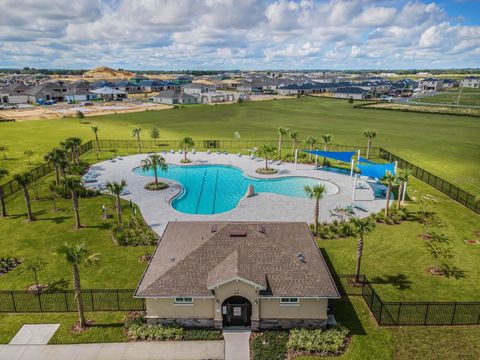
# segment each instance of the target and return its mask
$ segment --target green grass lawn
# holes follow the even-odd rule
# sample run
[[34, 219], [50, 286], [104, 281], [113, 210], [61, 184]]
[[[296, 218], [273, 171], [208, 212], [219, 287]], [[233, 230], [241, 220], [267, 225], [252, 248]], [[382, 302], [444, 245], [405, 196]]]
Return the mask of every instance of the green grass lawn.
[[[418, 100], [418, 101], [422, 102], [435, 104], [439, 103], [442, 104], [457, 105], [459, 97], [459, 92], [455, 92], [451, 92], [443, 93], [439, 93], [433, 96], [425, 97]], [[460, 105], [469, 106], [480, 106], [480, 88], [475, 92], [462, 92], [459, 103]]]
[[309, 97], [304, 98], [258, 102], [246, 102], [242, 104], [194, 107], [168, 110], [93, 117], [87, 119], [83, 125], [76, 119], [41, 120], [12, 123], [0, 123], [1, 144], [10, 148], [6, 153], [8, 160], [3, 160], [0, 153], [0, 166], [10, 169], [12, 173], [31, 167], [23, 154], [26, 149], [36, 151], [32, 161], [38, 163], [44, 154], [68, 136], [79, 136], [86, 141], [93, 138], [91, 126], [100, 127], [99, 137], [105, 139], [132, 139], [130, 129], [141, 126], [143, 139], [149, 139], [149, 131], [154, 126], [160, 129], [162, 139], [178, 139], [182, 136], [191, 136], [195, 139], [233, 139], [233, 131], [238, 131], [243, 139], [277, 139], [276, 127], [283, 126], [299, 130], [301, 140], [311, 135], [319, 139], [322, 133], [333, 133], [335, 143], [367, 145], [361, 131], [366, 128], [373, 128], [380, 132], [373, 145], [383, 146], [463, 188], [475, 193], [480, 193], [480, 152], [478, 140], [480, 133], [480, 122], [475, 118], [455, 116], [361, 109], [354, 109], [348, 101]]

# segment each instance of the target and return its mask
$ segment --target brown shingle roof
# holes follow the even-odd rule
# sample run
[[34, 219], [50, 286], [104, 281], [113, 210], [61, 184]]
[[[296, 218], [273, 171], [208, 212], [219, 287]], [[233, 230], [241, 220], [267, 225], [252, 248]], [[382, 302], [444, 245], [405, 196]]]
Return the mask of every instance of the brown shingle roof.
[[[152, 259], [136, 291], [137, 297], [211, 296], [211, 287], [234, 278], [239, 278], [261, 286], [261, 296], [338, 297], [338, 292], [323, 258], [306, 223], [282, 222], [259, 223], [255, 222], [170, 222], [167, 227]], [[299, 260], [299, 252], [303, 255], [305, 261]]]

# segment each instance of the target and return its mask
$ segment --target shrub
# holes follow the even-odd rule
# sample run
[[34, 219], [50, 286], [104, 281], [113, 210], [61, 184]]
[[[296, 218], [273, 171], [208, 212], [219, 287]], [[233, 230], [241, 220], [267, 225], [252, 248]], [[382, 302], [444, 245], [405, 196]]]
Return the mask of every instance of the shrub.
[[169, 185], [163, 182], [158, 182], [158, 184], [155, 184], [155, 182], [152, 182], [148, 183], [143, 187], [147, 190], [153, 191], [166, 189], [167, 187], [168, 189]]
[[[65, 189], [64, 180], [61, 180], [60, 185], [57, 186], [54, 181], [51, 182], [50, 187], [51, 191], [63, 198], [67, 199], [71, 198], [71, 193], [70, 191]], [[77, 190], [77, 193], [80, 198], [86, 198], [95, 196], [99, 194], [98, 190], [88, 189], [81, 187], [81, 188]]]
[[0, 275], [8, 272], [12, 270], [21, 262], [18, 258], [8, 257], [1, 257], [0, 260]]
[[290, 335], [287, 344], [287, 348], [292, 351], [304, 351], [314, 353], [321, 353], [327, 355], [336, 355], [343, 350], [348, 331], [345, 327], [337, 327], [325, 330], [317, 329], [312, 330], [310, 329], [294, 329], [290, 330]]
[[156, 236], [147, 225], [143, 222], [134, 217], [131, 217], [123, 222], [122, 224], [116, 224], [113, 226], [112, 233], [115, 240], [120, 246], [129, 246], [152, 245], [156, 244], [157, 240]]
[[271, 174], [275, 174], [279, 171], [277, 169], [271, 168], [266, 169], [264, 168], [258, 168], [257, 170], [256, 168], [256, 173], [267, 175]]
[[281, 360], [285, 359], [286, 352], [287, 350], [288, 332], [282, 331], [267, 331], [254, 338], [251, 345], [253, 360]]
[[223, 335], [221, 330], [215, 329], [199, 329], [188, 328], [184, 329], [184, 335], [183, 340], [187, 341], [208, 340], [221, 340], [223, 339]]

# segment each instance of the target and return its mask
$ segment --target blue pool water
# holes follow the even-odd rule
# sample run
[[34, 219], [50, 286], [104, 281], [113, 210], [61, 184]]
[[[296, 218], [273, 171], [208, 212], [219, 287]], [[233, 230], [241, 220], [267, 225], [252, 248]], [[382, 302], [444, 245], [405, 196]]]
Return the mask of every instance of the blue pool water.
[[[304, 186], [308, 185], [312, 186], [321, 182], [327, 186], [327, 194], [335, 193], [336, 188], [333, 184], [316, 179], [305, 177], [288, 177], [277, 179], [256, 179], [245, 176], [240, 169], [228, 166], [217, 165], [183, 166], [169, 165], [168, 172], [158, 171], [158, 177], [174, 180], [182, 184], [183, 192], [173, 200], [172, 206], [180, 212], [194, 214], [212, 214], [225, 212], [234, 209], [245, 194], [250, 184], [254, 186], [255, 193], [266, 192], [295, 197], [306, 197]], [[144, 176], [153, 176], [153, 170], [145, 172], [138, 166], [132, 172]]]

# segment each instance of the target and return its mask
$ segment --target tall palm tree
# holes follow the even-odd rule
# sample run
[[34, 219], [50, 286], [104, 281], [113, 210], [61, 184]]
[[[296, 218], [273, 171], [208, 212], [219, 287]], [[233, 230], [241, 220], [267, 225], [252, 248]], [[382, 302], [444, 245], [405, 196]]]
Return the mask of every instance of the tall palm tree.
[[195, 145], [195, 144], [192, 138], [190, 137], [185, 137], [181, 139], [180, 140], [179, 146], [183, 149], [184, 155], [184, 162], [187, 162], [187, 150]]
[[268, 171], [268, 160], [275, 155], [276, 151], [276, 150], [273, 146], [267, 145], [263, 144], [265, 145], [260, 146], [257, 151], [259, 155], [264, 157], [265, 159], [265, 170]]
[[27, 212], [27, 221], [30, 222], [34, 220], [33, 214], [31, 208], [30, 197], [29, 193], [28, 188], [32, 181], [31, 175], [28, 171], [24, 173], [14, 175], [13, 179], [19, 184], [19, 186], [23, 188], [24, 196]]
[[386, 201], [385, 216], [388, 216], [389, 211], [390, 197], [393, 186], [394, 187], [398, 185], [398, 178], [393, 174], [389, 172], [387, 172], [385, 176], [381, 179], [381, 183], [386, 186], [387, 186], [386, 197]]
[[89, 255], [89, 251], [84, 243], [77, 243], [73, 244], [65, 243], [58, 248], [57, 252], [64, 256], [65, 261], [72, 266], [73, 282], [75, 297], [79, 319], [79, 324], [82, 329], [86, 326], [83, 301], [81, 293], [81, 287], [79, 267], [84, 262], [87, 266], [93, 264], [99, 261], [98, 254]]
[[100, 150], [100, 148], [98, 134], [99, 129], [98, 126], [92, 126], [91, 129], [94, 134], [96, 143], [97, 152], [101, 151]]
[[[333, 137], [333, 135], [326, 133], [328, 134], [323, 134], [321, 137], [324, 143], [324, 151], [327, 151], [327, 147], [328, 143], [332, 141]], [[324, 166], [326, 163], [326, 157], [324, 157], [323, 162]]]
[[[314, 146], [317, 142], [317, 140], [313, 137], [306, 137], [308, 138], [304, 141], [306, 145], [308, 145], [310, 151], [312, 151]], [[309, 161], [312, 161], [312, 155], [310, 152], [309, 157]]]
[[72, 176], [65, 178], [65, 189], [70, 192], [72, 200], [75, 219], [75, 228], [80, 230], [81, 226], [79, 210], [79, 202], [78, 191], [82, 189], [81, 181], [79, 177], [75, 176]]
[[55, 174], [55, 181], [57, 186], [59, 185], [60, 181], [60, 169], [62, 165], [66, 162], [67, 158], [67, 154], [65, 150], [58, 148], [54, 148], [44, 156], [44, 160], [48, 162], [52, 162], [54, 166]]
[[400, 209], [402, 200], [402, 194], [407, 183], [411, 172], [410, 170], [400, 170], [397, 175], [397, 180], [399, 184], [398, 194], [397, 201], [397, 209]]
[[160, 137], [160, 133], [158, 128], [155, 127], [151, 129], [150, 135], [153, 140], [154, 138], [154, 143], [155, 147], [157, 145], [157, 141]]
[[299, 132], [298, 130], [292, 130], [290, 133], [290, 137], [292, 140], [292, 155], [296, 154], [295, 153], [296, 147], [296, 143], [298, 138]]
[[141, 161], [141, 167], [143, 171], [148, 171], [153, 168], [155, 183], [156, 187], [158, 184], [158, 170], [167, 171], [168, 167], [168, 165], [165, 159], [160, 155], [156, 154], [154, 154], [147, 156], [149, 157]]
[[282, 142], [282, 136], [288, 135], [289, 129], [290, 128], [278, 127], [277, 131], [279, 135], [278, 150], [278, 154], [279, 158], [281, 158]]
[[132, 136], [135, 137], [136, 137], [138, 147], [138, 151], [140, 154], [142, 150], [141, 147], [141, 140], [140, 135], [142, 130], [140, 129], [142, 128], [135, 128], [133, 129], [132, 130]]
[[120, 197], [122, 193], [126, 187], [127, 183], [123, 178], [120, 182], [108, 182], [106, 185], [107, 190], [111, 193], [110, 194], [116, 197], [116, 205], [117, 219], [117, 223], [120, 224], [122, 223], [122, 216], [121, 199]]
[[363, 253], [364, 237], [372, 231], [375, 227], [375, 223], [371, 217], [367, 217], [362, 219], [358, 218], [352, 218], [353, 223], [356, 231], [359, 237], [357, 243], [356, 258], [355, 281], [357, 284], [359, 281], [360, 270], [361, 264], [361, 260]]
[[304, 189], [308, 197], [315, 200], [314, 219], [315, 231], [317, 230], [319, 222], [319, 217], [320, 201], [326, 194], [326, 186], [323, 184], [317, 184], [319, 185], [309, 186], [305, 186]]
[[[7, 212], [5, 202], [5, 198], [2, 187], [0, 187], [0, 217], [5, 217], [8, 215]], [[0, 180], [5, 177], [9, 175], [9, 171], [8, 170], [4, 168], [0, 168]]]
[[67, 138], [64, 142], [61, 143], [65, 150], [70, 151], [71, 155], [71, 159], [74, 164], [78, 165], [79, 163], [79, 148], [82, 143], [81, 139], [77, 137], [69, 137], [71, 138]]
[[372, 142], [372, 141], [377, 135], [377, 131], [372, 129], [366, 129], [363, 131], [363, 135], [368, 138], [368, 141], [366, 158], [369, 159]]

